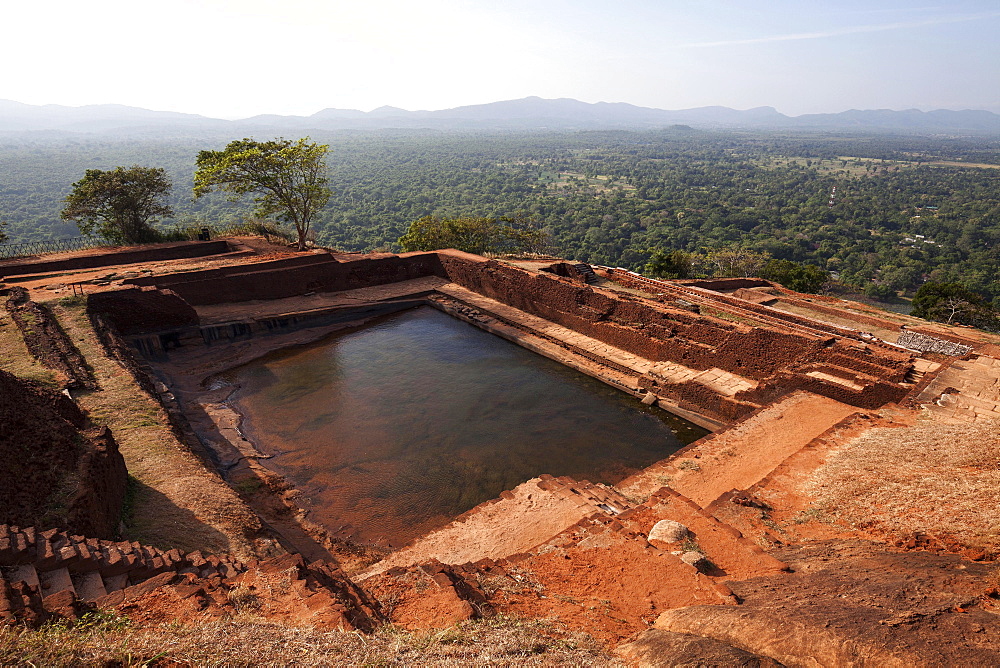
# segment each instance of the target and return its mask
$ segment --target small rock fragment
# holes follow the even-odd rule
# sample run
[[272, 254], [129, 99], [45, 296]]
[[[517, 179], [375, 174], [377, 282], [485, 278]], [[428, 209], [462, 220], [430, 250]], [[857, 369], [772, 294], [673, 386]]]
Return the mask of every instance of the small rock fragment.
[[696, 568], [702, 570], [708, 563], [705, 557], [702, 553], [692, 550], [683, 553], [680, 558], [683, 562]]
[[685, 539], [689, 533], [687, 527], [680, 523], [672, 520], [661, 520], [654, 525], [651, 530], [648, 537], [648, 541], [658, 540], [669, 543], [674, 543]]

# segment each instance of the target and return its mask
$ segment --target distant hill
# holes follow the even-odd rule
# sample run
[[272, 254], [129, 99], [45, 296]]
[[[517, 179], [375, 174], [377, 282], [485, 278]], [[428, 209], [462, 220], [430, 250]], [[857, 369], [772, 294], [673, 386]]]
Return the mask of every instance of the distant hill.
[[568, 99], [526, 98], [433, 111], [412, 111], [386, 106], [369, 112], [329, 108], [308, 116], [261, 115], [231, 122], [192, 114], [155, 111], [119, 105], [95, 105], [76, 107], [54, 105], [34, 106], [0, 99], [0, 134], [21, 133], [52, 133], [185, 136], [223, 133], [231, 135], [354, 129], [539, 130], [646, 129], [679, 125], [707, 129], [842, 131], [1000, 135], [1000, 115], [987, 111], [852, 110], [836, 113], [787, 116], [770, 107], [739, 110], [716, 106], [679, 110], [663, 110], [622, 103], [589, 103]]
[[227, 125], [227, 121], [191, 114], [172, 112], [154, 111], [114, 104], [73, 107], [58, 105], [30, 105], [7, 100], [0, 100], [0, 132], [36, 131], [55, 131], [89, 133], [110, 132], [125, 129], [196, 127], [221, 127]]

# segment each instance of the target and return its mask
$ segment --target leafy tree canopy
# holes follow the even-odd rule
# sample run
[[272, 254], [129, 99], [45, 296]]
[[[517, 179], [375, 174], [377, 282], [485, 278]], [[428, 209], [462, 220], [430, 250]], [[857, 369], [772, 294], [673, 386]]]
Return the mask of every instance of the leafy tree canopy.
[[[310, 226], [320, 244], [345, 250], [398, 249], [396, 242], [413, 222], [428, 215], [449, 219], [523, 211], [550, 235], [555, 253], [583, 261], [643, 271], [654, 249], [680, 250], [696, 255], [696, 275], [716, 273], [700, 261], [707, 252], [739, 245], [828, 271], [844, 287], [871, 293], [914, 292], [925, 282], [958, 283], [1000, 305], [1000, 168], [1000, 139], [869, 135], [684, 133], [668, 130], [564, 133], [450, 133], [411, 130], [314, 134], [315, 141], [331, 145], [327, 160], [332, 197]], [[153, 164], [164, 167], [175, 185], [191, 180], [198, 152], [209, 146], [204, 138], [108, 140], [33, 137], [0, 142], [0, 214], [11, 242], [65, 238], [77, 233], [74, 224], [59, 219], [68, 185], [92, 168], [113, 169], [116, 165]], [[175, 192], [169, 200], [178, 226], [233, 225], [252, 215], [253, 201], [234, 207], [222, 192], [194, 199]], [[233, 138], [220, 135], [218, 149]]]
[[462, 218], [444, 219], [433, 216], [426, 216], [413, 222], [398, 242], [405, 251], [427, 251], [445, 248], [452, 248], [481, 255], [493, 255], [540, 252], [546, 245], [547, 235], [528, 219], [522, 217], [480, 218]]
[[765, 264], [760, 277], [774, 281], [791, 290], [806, 293], [819, 293], [829, 278], [829, 273], [815, 266], [782, 259], [772, 259]]
[[716, 276], [723, 277], [741, 277], [745, 278], [760, 276], [765, 265], [769, 261], [770, 257], [768, 253], [741, 246], [737, 246], [715, 251], [708, 254], [706, 258], [706, 263], [713, 271]]
[[913, 300], [913, 308], [911, 315], [929, 320], [970, 325], [987, 329], [996, 329], [998, 323], [997, 312], [984, 299], [981, 295], [968, 289], [957, 283], [927, 282], [919, 288]]
[[236, 201], [246, 194], [252, 194], [258, 216], [265, 217], [276, 215], [281, 221], [293, 223], [298, 237], [298, 248], [303, 251], [314, 218], [326, 205], [331, 195], [325, 162], [329, 146], [309, 142], [307, 137], [295, 141], [280, 138], [262, 143], [251, 139], [234, 140], [221, 151], [200, 151], [197, 158], [197, 169], [194, 176], [194, 192], [196, 199], [216, 189], [230, 193], [230, 201]]
[[114, 243], [133, 244], [158, 240], [160, 234], [150, 225], [158, 216], [172, 216], [173, 210], [163, 202], [171, 188], [171, 183], [163, 169], [136, 165], [129, 168], [118, 167], [110, 171], [87, 169], [84, 178], [72, 185], [72, 192], [64, 199], [65, 207], [61, 213], [61, 219], [75, 222], [82, 233], [89, 235], [97, 234]]
[[690, 278], [693, 274], [696, 260], [696, 255], [679, 250], [667, 251], [660, 248], [652, 252], [650, 260], [645, 266], [645, 273], [650, 276], [659, 278], [676, 279]]

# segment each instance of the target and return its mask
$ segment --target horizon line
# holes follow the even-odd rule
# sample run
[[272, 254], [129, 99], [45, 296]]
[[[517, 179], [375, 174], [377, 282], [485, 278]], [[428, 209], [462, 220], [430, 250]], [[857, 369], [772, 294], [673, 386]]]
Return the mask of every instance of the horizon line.
[[367, 111], [355, 108], [337, 107], [324, 107], [310, 114], [288, 114], [265, 112], [239, 117], [211, 116], [200, 113], [167, 109], [156, 109], [118, 102], [92, 103], [77, 105], [58, 103], [33, 104], [7, 98], [0, 98], [0, 103], [8, 102], [29, 107], [57, 107], [76, 110], [99, 107], [119, 107], [156, 113], [176, 114], [229, 122], [237, 122], [263, 116], [274, 116], [286, 118], [309, 118], [321, 112], [330, 110], [356, 112], [367, 115], [379, 110], [388, 108], [407, 113], [431, 113], [510, 102], [515, 102], [534, 99], [550, 102], [565, 100], [592, 106], [604, 104], [611, 105], [626, 105], [641, 109], [668, 112], [682, 112], [716, 108], [739, 112], [751, 111], [761, 109], [769, 109], [789, 119], [819, 115], [834, 115], [856, 111], [866, 112], [879, 111], [888, 111], [896, 113], [915, 111], [922, 113], [931, 113], [937, 111], [961, 112], [965, 111], [984, 112], [1000, 116], [1000, 112], [988, 108], [978, 107], [951, 108], [945, 107], [926, 108], [912, 107], [903, 108], [873, 107], [867, 108], [853, 107], [836, 111], [809, 112], [795, 115], [787, 114], [770, 105], [765, 104], [741, 109], [718, 104], [712, 104], [672, 109], [646, 106], [622, 101], [610, 102], [603, 100], [588, 102], [576, 98], [562, 97], [547, 98], [537, 95], [528, 95], [523, 97], [498, 100], [490, 102], [465, 104], [437, 109], [408, 109], [388, 104], [384, 104]]

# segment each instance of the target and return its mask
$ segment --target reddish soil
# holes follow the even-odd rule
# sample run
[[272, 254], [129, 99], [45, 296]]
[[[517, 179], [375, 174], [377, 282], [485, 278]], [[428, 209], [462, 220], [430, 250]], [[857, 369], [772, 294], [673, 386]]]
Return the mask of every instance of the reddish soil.
[[492, 602], [500, 611], [530, 618], [555, 618], [570, 628], [585, 630], [608, 643], [616, 643], [647, 627], [663, 610], [692, 605], [717, 605], [735, 602], [708, 577], [682, 561], [677, 555], [652, 547], [645, 542], [610, 528], [584, 526], [565, 532], [532, 554], [511, 562], [523, 581], [510, 583], [493, 595]]
[[860, 541], [832, 541], [778, 550], [775, 554], [791, 564], [795, 572], [730, 584], [743, 603], [737, 607], [695, 607], [667, 612], [655, 622], [658, 629], [709, 637], [790, 665], [869, 666], [957, 665], [984, 666], [1000, 663], [1000, 626], [996, 621], [997, 590], [992, 566], [967, 562], [956, 556], [941, 556], [924, 553], [890, 553], [879, 545]]
[[[366, 582], [365, 587], [379, 602], [381, 611], [391, 622], [409, 630], [446, 628], [458, 622], [492, 615], [496, 612], [481, 588], [480, 578], [484, 574], [481, 570], [471, 573], [431, 560], [420, 565], [404, 568], [395, 568]], [[494, 577], [508, 577], [502, 568], [490, 566], [483, 570], [493, 571]]]
[[[739, 532], [699, 508], [695, 503], [669, 488], [665, 488], [656, 494], [644, 504], [620, 517], [620, 521], [629, 529], [643, 535], [648, 535], [655, 524], [661, 520], [668, 519], [678, 522], [688, 529], [689, 537], [685, 542], [689, 541], [705, 554], [713, 566], [708, 572], [718, 578], [744, 579], [786, 570], [787, 566], [776, 558], [765, 553], [753, 543], [743, 538]], [[653, 545], [661, 549], [681, 549], [683, 544], [666, 544], [659, 541], [650, 541]]]
[[371, 631], [380, 619], [380, 614], [371, 607], [366, 596], [354, 587], [333, 568], [317, 564], [306, 566], [298, 556], [290, 555], [249, 564], [246, 571], [234, 577], [201, 577], [192, 573], [179, 574], [168, 572], [108, 596], [99, 605], [115, 609], [131, 618], [133, 623], [147, 625], [200, 622], [229, 618], [235, 614], [246, 613], [296, 626], [306, 625], [322, 629], [349, 631]]

